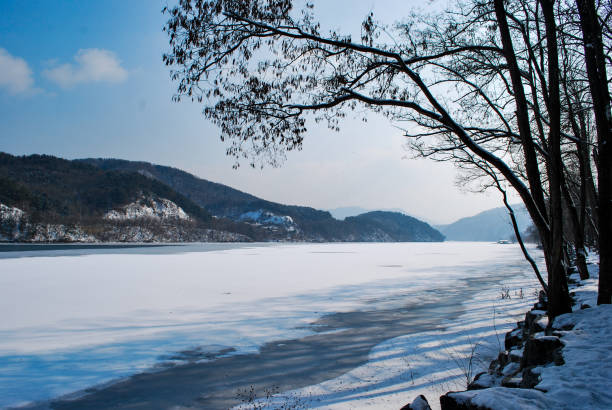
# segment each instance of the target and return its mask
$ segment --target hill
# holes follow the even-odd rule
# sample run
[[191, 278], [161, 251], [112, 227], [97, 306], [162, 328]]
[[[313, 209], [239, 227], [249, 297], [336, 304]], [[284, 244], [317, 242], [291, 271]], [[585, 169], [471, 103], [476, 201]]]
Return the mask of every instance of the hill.
[[407, 223], [391, 228], [391, 222], [382, 223], [382, 219], [377, 221], [368, 217], [342, 221], [335, 219], [329, 212], [307, 207], [281, 204], [265, 200], [222, 184], [209, 181], [175, 168], [142, 162], [113, 159], [84, 159], [79, 161], [108, 170], [136, 172], [161, 181], [216, 216], [263, 226], [277, 233], [282, 232], [286, 239], [312, 241], [364, 241], [443, 240], [443, 236], [422, 221], [426, 228], [422, 225]]
[[165, 184], [137, 173], [105, 170], [83, 162], [67, 160], [47, 155], [14, 156], [0, 152], [0, 240], [45, 242], [50, 241], [155, 241], [248, 240], [262, 236], [249, 225], [215, 219], [203, 208]]
[[370, 212], [342, 221], [333, 218], [329, 212], [307, 207], [281, 204], [264, 200], [227, 186], [202, 179], [178, 169], [147, 163], [113, 159], [88, 159], [71, 161], [47, 155], [14, 156], [0, 152], [0, 241], [178, 241], [442, 241], [443, 236], [425, 223], [403, 214], [390, 212]]
[[[482, 212], [470, 217], [460, 219], [454, 223], [436, 227], [446, 236], [447, 240], [464, 241], [496, 241], [504, 239], [510, 239], [514, 237], [514, 232], [508, 212], [505, 207], [499, 207]], [[531, 219], [525, 207], [522, 204], [513, 206], [514, 211], [520, 231], [524, 232], [528, 227], [532, 225]]]
[[100, 218], [108, 210], [136, 201], [142, 196], [153, 196], [167, 199], [177, 204], [187, 213], [201, 221], [207, 221], [212, 218], [207, 211], [189, 199], [159, 181], [138, 174], [104, 170], [86, 163], [71, 161], [47, 155], [35, 155], [19, 157], [0, 152], [0, 203], [17, 207], [31, 214], [36, 220], [43, 219], [48, 222], [58, 222], [63, 223]]
[[354, 223], [363, 226], [369, 225], [370, 229], [375, 232], [380, 232], [381, 235], [387, 235], [391, 241], [408, 242], [437, 242], [444, 241], [445, 237], [438, 231], [426, 223], [412, 217], [399, 212], [373, 211], [353, 217], [348, 217], [344, 220], [348, 223]]

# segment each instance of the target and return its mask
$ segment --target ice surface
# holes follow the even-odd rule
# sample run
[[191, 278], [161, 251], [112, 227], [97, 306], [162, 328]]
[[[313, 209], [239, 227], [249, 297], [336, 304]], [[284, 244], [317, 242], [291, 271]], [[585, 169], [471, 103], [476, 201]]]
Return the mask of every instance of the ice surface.
[[[469, 379], [488, 368], [489, 364], [504, 348], [504, 334], [511, 330], [536, 300], [539, 286], [533, 273], [517, 253], [514, 258], [507, 253], [505, 264], [499, 265], [488, 257], [507, 246], [493, 245], [484, 255], [483, 263], [490, 270], [503, 269], [511, 273], [508, 279], [466, 299], [462, 305], [468, 310], [455, 320], [446, 322], [438, 331], [426, 332], [394, 338], [378, 345], [370, 353], [369, 362], [337, 378], [312, 386], [280, 394], [259, 402], [267, 409], [278, 408], [291, 403], [304, 403], [309, 408], [336, 409], [379, 409], [400, 408], [421, 394], [425, 395], [433, 409], [440, 409], [439, 396], [451, 390], [464, 390]], [[544, 396], [541, 392], [525, 391], [526, 397], [515, 398], [509, 393], [501, 393], [499, 403], [510, 406], [500, 408], [512, 408], [514, 401], [523, 404], [528, 403], [531, 398]], [[540, 265], [543, 264], [542, 254], [534, 249], [529, 249]], [[473, 269], [465, 265], [457, 267], [466, 276], [473, 274]], [[509, 288], [510, 299], [499, 298], [501, 288]], [[495, 403], [494, 396], [483, 398]], [[529, 408], [548, 408], [537, 405]], [[452, 247], [457, 243], [447, 243]]]
[[[499, 287], [475, 299], [464, 301], [474, 308], [441, 330], [388, 341], [373, 349], [371, 363], [346, 376], [359, 387], [368, 379], [381, 378], [372, 395], [392, 402], [405, 404], [433, 385], [429, 381], [456, 382], [462, 376], [450, 356], [459, 361], [475, 342], [497, 346], [513, 316], [523, 312], [534, 286], [528, 266], [523, 260], [518, 247], [483, 243], [389, 243], [383, 244], [313, 244], [241, 247], [209, 252], [194, 251], [156, 254], [102, 253], [92, 250], [81, 256], [0, 258], [0, 311], [4, 312], [0, 326], [0, 407], [35, 400], [46, 399], [174, 361], [191, 360], [175, 353], [209, 345], [209, 352], [232, 346], [238, 352], [254, 351], [267, 341], [310, 334], [308, 324], [325, 313], [363, 309], [387, 308], [417, 301], [429, 290], [502, 271], [516, 277], [508, 285], [524, 289], [526, 295], [523, 299], [499, 300]], [[371, 387], [349, 393], [330, 394], [333, 403], [345, 403], [370, 397]], [[326, 385], [320, 388], [337, 391], [337, 387]], [[491, 318], [496, 311], [497, 323]]]

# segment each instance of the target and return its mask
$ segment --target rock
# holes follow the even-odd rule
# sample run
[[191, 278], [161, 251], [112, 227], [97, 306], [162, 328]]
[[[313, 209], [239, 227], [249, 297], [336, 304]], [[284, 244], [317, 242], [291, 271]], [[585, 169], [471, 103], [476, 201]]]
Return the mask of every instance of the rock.
[[534, 373], [532, 368], [525, 368], [527, 369], [523, 369], [522, 377], [522, 381], [520, 387], [523, 388], [534, 388], [540, 381], [540, 379], [539, 374]]
[[523, 350], [519, 348], [520, 349], [514, 349], [509, 351], [509, 358], [511, 362], [520, 363], [522, 359], [523, 354]]
[[534, 309], [539, 310], [546, 310], [546, 305], [540, 302], [538, 302], [534, 304]]
[[581, 304], [580, 309], [582, 310], [591, 308], [591, 306], [590, 305], [585, 303], [586, 304]]
[[401, 408], [401, 410], [431, 410], [431, 408], [425, 396], [423, 395], [418, 395], [413, 401], [413, 402]]
[[546, 316], [546, 312], [542, 310], [531, 310], [526, 313], [525, 320], [525, 325], [528, 332], [530, 334], [536, 333], [545, 330], [545, 326], [543, 329], [541, 319]]
[[492, 373], [490, 374], [498, 373], [498, 369], [500, 368], [500, 364], [498, 359], [493, 359], [495, 360], [492, 360], [489, 366], [488, 372]]
[[505, 378], [504, 378], [501, 383], [502, 388], [503, 387], [510, 388], [520, 388], [522, 383], [522, 377], [510, 376]]
[[465, 392], [450, 392], [440, 397], [441, 410], [492, 410], [487, 407], [478, 406], [470, 402], [470, 396], [466, 396]]
[[487, 388], [493, 386], [495, 383], [495, 377], [487, 372], [482, 372], [477, 374], [473, 381], [469, 384], [467, 390], [477, 390]]
[[509, 376], [513, 376], [520, 371], [520, 367], [519, 363], [513, 362], [509, 362], [502, 370], [502, 375], [507, 377]]
[[547, 310], [548, 304], [548, 299], [546, 293], [542, 290], [541, 289], [538, 295], [538, 303], [540, 307], [541, 305], [541, 310]]
[[516, 329], [512, 331], [505, 334], [505, 349], [508, 350], [512, 349], [513, 347], [521, 345], [523, 340], [523, 333], [522, 329]]
[[559, 338], [555, 336], [532, 336], [526, 341], [525, 348], [521, 364], [521, 368], [526, 368], [532, 366], [542, 365], [553, 362], [558, 363], [562, 360], [560, 350], [563, 344]]
[[509, 356], [507, 352], [500, 352], [498, 356], [497, 361], [499, 368], [503, 368], [510, 360], [509, 361]]

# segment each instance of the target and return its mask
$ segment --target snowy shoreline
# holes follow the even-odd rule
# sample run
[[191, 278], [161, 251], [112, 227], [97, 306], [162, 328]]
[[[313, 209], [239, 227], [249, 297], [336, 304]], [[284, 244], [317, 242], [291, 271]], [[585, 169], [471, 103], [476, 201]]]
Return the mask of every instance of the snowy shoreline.
[[571, 313], [560, 315], [550, 322], [540, 302], [526, 313], [524, 322], [518, 323], [518, 327], [509, 334], [505, 351], [477, 381], [470, 390], [448, 393], [444, 399], [452, 409], [458, 406], [468, 409], [490, 409], [501, 410], [518, 408], [529, 410], [544, 409], [612, 409], [612, 395], [610, 388], [612, 369], [609, 359], [612, 348], [612, 305], [596, 305], [598, 282], [598, 258], [594, 254], [590, 259], [589, 268], [590, 278], [582, 281], [577, 273], [570, 275], [570, 289], [574, 304]]

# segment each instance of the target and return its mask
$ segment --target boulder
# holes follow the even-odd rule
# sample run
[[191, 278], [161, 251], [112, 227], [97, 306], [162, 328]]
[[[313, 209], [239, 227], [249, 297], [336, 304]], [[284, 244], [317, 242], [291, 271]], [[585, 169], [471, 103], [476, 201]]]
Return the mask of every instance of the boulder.
[[496, 380], [495, 376], [487, 372], [482, 372], [477, 374], [473, 381], [469, 384], [467, 390], [477, 390], [481, 389], [488, 388], [494, 385]]
[[543, 329], [543, 322], [540, 320], [546, 316], [546, 312], [542, 310], [531, 310], [526, 313], [525, 320], [525, 324], [528, 334], [533, 334], [545, 330], [545, 326]]
[[520, 387], [523, 388], [527, 388], [531, 389], [535, 387], [540, 381], [540, 379], [539, 374], [534, 373], [533, 369], [531, 368], [525, 368], [527, 369], [523, 369], [522, 377], [522, 381]]
[[413, 402], [401, 408], [401, 410], [431, 410], [431, 408], [425, 396], [423, 395], [418, 395], [413, 401]]
[[506, 350], [510, 350], [514, 347], [519, 345], [522, 344], [523, 338], [523, 333], [522, 329], [519, 328], [505, 334], [505, 348]]
[[563, 359], [560, 351], [563, 344], [559, 338], [555, 336], [532, 336], [526, 341], [525, 348], [521, 364], [521, 368], [526, 368], [532, 366], [542, 365], [554, 362], [557, 364], [561, 363]]
[[502, 387], [511, 388], [517, 388], [521, 387], [522, 382], [522, 378], [520, 377], [510, 376], [503, 379], [501, 385]]
[[444, 395], [440, 397], [441, 410], [493, 410], [489, 408], [476, 405], [471, 402], [471, 396], [466, 396], [465, 392], [449, 392]]

